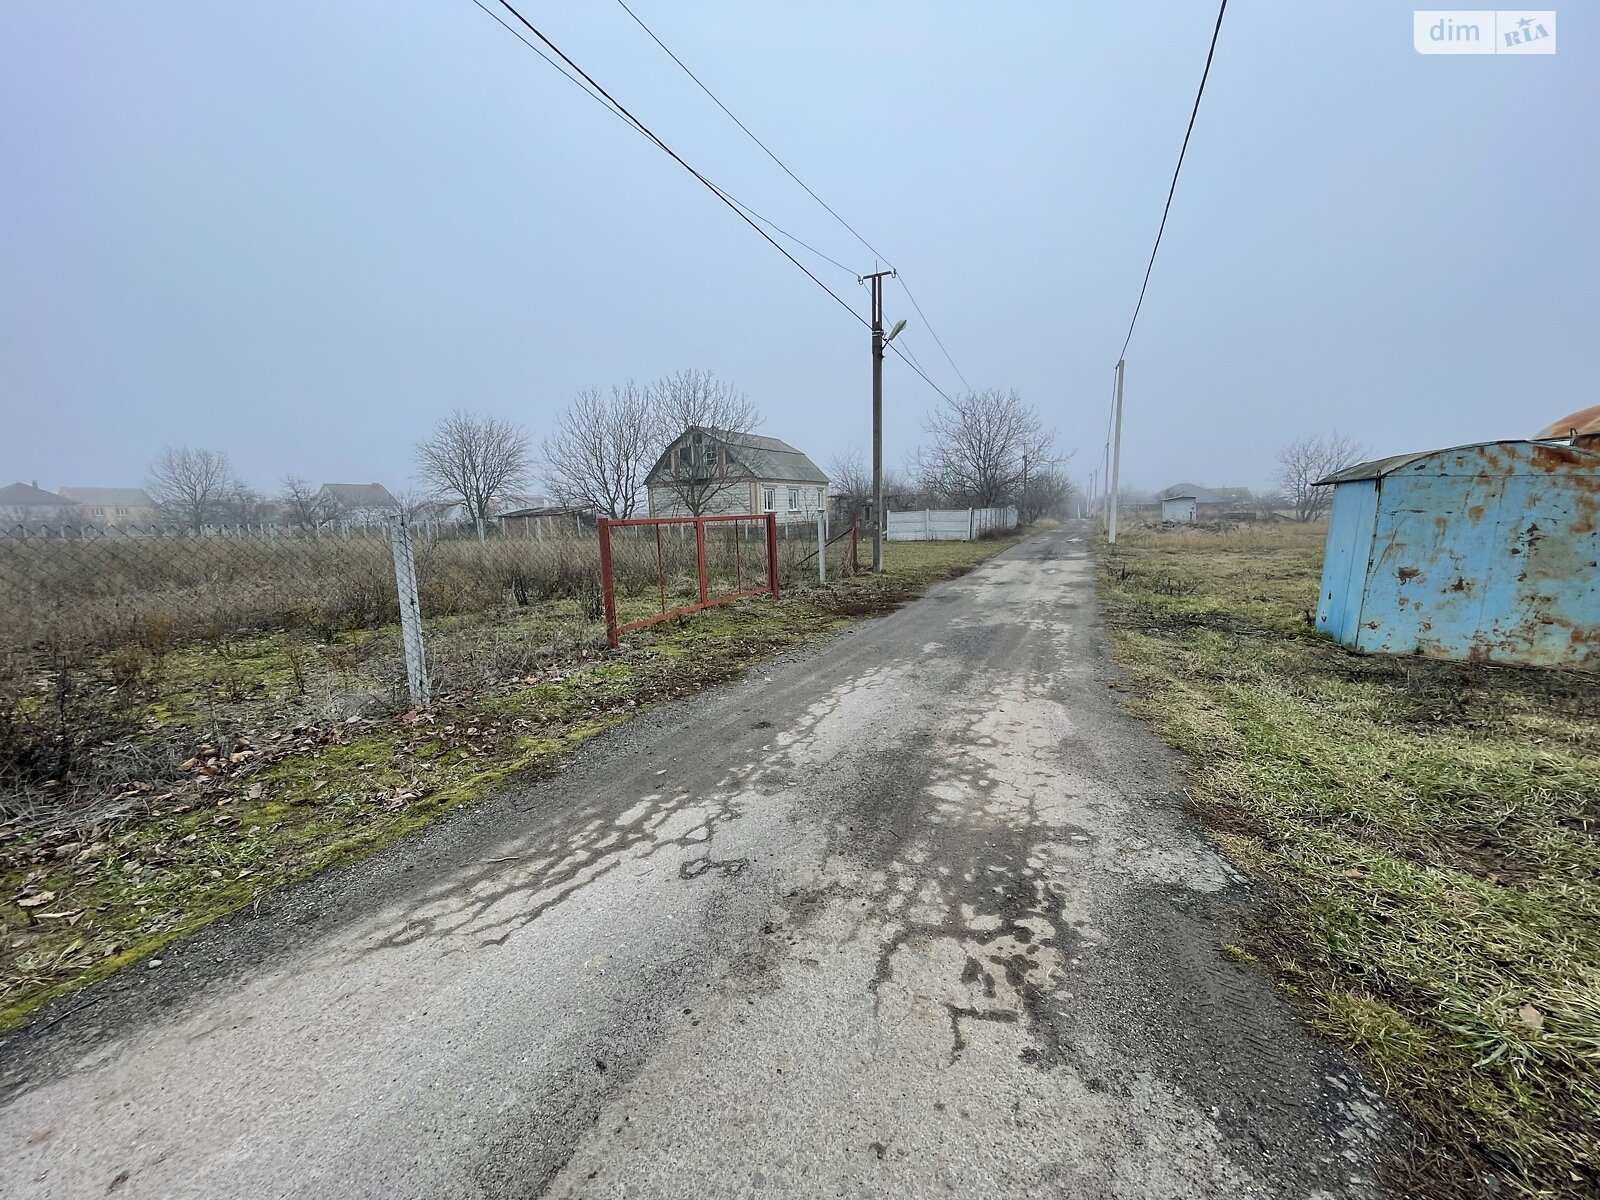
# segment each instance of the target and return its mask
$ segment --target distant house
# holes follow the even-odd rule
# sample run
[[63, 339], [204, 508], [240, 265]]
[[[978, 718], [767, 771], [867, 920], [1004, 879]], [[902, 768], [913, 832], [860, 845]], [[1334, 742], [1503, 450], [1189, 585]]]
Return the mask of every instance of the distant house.
[[667, 447], [645, 478], [651, 516], [676, 516], [774, 512], [781, 522], [813, 520], [818, 512], [827, 510], [829, 478], [803, 452], [777, 438], [727, 432], [694, 426], [687, 429]]
[[409, 520], [415, 523], [434, 525], [464, 524], [472, 522], [466, 504], [458, 499], [436, 497], [419, 500], [410, 505], [407, 511]]
[[60, 496], [79, 502], [78, 516], [85, 523], [93, 525], [143, 525], [153, 523], [157, 516], [157, 504], [142, 487], [90, 487], [68, 486], [60, 489]]
[[337, 515], [335, 519], [352, 524], [367, 525], [382, 521], [399, 510], [399, 503], [385, 487], [378, 483], [353, 484], [325, 483], [319, 491], [319, 496]]
[[493, 498], [489, 505], [490, 514], [497, 517], [527, 509], [554, 507], [560, 507], [559, 501], [549, 495], [541, 493], [510, 493]]
[[1263, 506], [1248, 487], [1224, 487], [1214, 488], [1183, 481], [1162, 490], [1155, 495], [1162, 508], [1161, 519], [1185, 522], [1216, 520], [1239, 514], [1254, 513]]
[[79, 512], [78, 501], [40, 488], [35, 481], [29, 484], [19, 482], [0, 488], [0, 524], [4, 526], [46, 524], [81, 523], [83, 519]]
[[522, 508], [500, 513], [498, 519], [507, 537], [539, 538], [571, 534], [594, 528], [597, 515], [580, 507], [556, 504], [548, 504]]

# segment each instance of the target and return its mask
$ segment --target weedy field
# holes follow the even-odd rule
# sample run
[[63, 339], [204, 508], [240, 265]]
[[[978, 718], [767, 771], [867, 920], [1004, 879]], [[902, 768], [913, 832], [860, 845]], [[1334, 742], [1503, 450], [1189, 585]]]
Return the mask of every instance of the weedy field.
[[[779, 601], [752, 599], [635, 632], [618, 652], [604, 651], [603, 630], [586, 595], [545, 598], [442, 619], [428, 634], [438, 662], [452, 664], [436, 704], [427, 712], [397, 711], [388, 693], [362, 701], [363, 646], [393, 647], [393, 628], [335, 631], [311, 641], [295, 628], [164, 645], [135, 672], [124, 667], [117, 649], [79, 659], [73, 686], [74, 704], [92, 704], [114, 732], [94, 778], [116, 780], [100, 803], [20, 805], [0, 826], [0, 1030], [17, 1025], [47, 1000], [152, 956], [164, 945], [276, 889], [328, 866], [358, 858], [515, 778], [531, 778], [569, 749], [650, 706], [737, 676], [751, 664], [909, 600], [931, 582], [961, 573], [1018, 539], [965, 543], [909, 543], [890, 546], [885, 576], [855, 575], [827, 585], [790, 586]], [[628, 601], [651, 611], [648, 597]], [[56, 694], [46, 678], [38, 692]]]
[[1182, 752], [1195, 809], [1222, 847], [1270, 890], [1274, 903], [1234, 952], [1269, 969], [1328, 1037], [1356, 1051], [1431, 1138], [1395, 1171], [1401, 1194], [1595, 1196], [1600, 1185], [1600, 681], [1585, 673], [1501, 668], [1350, 654], [1312, 630], [1321, 563], [1322, 527], [1278, 527], [1234, 532], [1133, 530], [1099, 554], [1100, 588], [1115, 653], [1132, 687], [1130, 705]]

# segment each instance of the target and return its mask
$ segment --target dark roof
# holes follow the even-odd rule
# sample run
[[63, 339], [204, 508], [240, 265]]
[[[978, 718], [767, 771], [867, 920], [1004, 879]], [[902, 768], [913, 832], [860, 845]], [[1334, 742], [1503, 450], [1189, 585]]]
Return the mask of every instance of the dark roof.
[[[752, 475], [759, 480], [829, 484], [829, 479], [806, 454], [780, 439], [752, 434], [732, 433], [705, 427], [702, 432], [727, 446], [733, 458], [747, 468]], [[647, 478], [654, 478], [666, 462], [672, 448], [695, 430], [692, 426], [674, 439], [656, 462]]]
[[551, 517], [577, 515], [588, 515], [590, 511], [580, 506], [572, 505], [548, 504], [521, 508], [497, 514], [500, 519], [514, 518]]
[[380, 483], [352, 484], [326, 483], [321, 489], [342, 508], [397, 508], [397, 502], [390, 492]]
[[[1563, 461], [1592, 470], [1600, 470], [1600, 453], [1551, 441], [1513, 439], [1500, 441], [1474, 443], [1428, 451], [1389, 456], [1354, 465], [1315, 481], [1315, 486], [1330, 485], [1381, 478], [1431, 459], [1454, 455], [1472, 454], [1480, 460], [1483, 452], [1498, 448], [1542, 447], [1561, 456]], [[1479, 461], [1469, 466], [1462, 465], [1456, 470], [1449, 469], [1452, 464], [1445, 463], [1438, 473], [1444, 475], [1458, 474], [1468, 469], [1475, 475], [1484, 465]]]
[[86, 504], [137, 507], [154, 507], [154, 501], [143, 488], [109, 487], [82, 487], [73, 486], [61, 488], [61, 496]]
[[76, 505], [77, 501], [39, 488], [34, 485], [18, 482], [0, 489], [0, 505], [11, 506], [28, 506], [43, 507], [47, 506], [72, 507]]
[[1199, 503], [1213, 503], [1234, 504], [1251, 502], [1254, 498], [1249, 488], [1229, 487], [1213, 488], [1188, 482], [1183, 482], [1164, 489], [1156, 497], [1161, 500], [1187, 497], [1195, 499]]

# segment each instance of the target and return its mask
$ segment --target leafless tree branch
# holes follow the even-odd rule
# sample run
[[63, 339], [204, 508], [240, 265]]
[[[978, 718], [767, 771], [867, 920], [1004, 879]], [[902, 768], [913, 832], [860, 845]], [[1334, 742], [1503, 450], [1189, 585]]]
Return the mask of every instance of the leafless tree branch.
[[528, 436], [519, 426], [494, 416], [483, 416], [459, 409], [440, 421], [433, 434], [416, 448], [420, 477], [446, 496], [461, 499], [470, 518], [480, 523], [488, 519], [494, 500], [527, 484], [532, 470]]
[[1281, 448], [1277, 454], [1278, 468], [1275, 478], [1298, 521], [1309, 522], [1325, 516], [1332, 504], [1332, 488], [1315, 486], [1316, 481], [1358, 462], [1364, 453], [1360, 444], [1336, 432], [1325, 435], [1308, 435]]
[[949, 400], [934, 410], [925, 427], [932, 440], [917, 453], [915, 468], [923, 488], [951, 503], [987, 507], [1017, 502], [1022, 496], [1024, 476], [1061, 465], [1067, 458], [1056, 451], [1054, 434], [1016, 393], [989, 389]]
[[695, 516], [709, 511], [720, 494], [743, 481], [743, 476], [718, 443], [725, 439], [750, 435], [763, 419], [746, 395], [706, 370], [688, 369], [660, 379], [646, 390], [646, 404], [656, 418], [657, 444], [661, 452], [692, 427], [711, 432], [711, 439], [682, 448], [663, 484], [683, 509]]
[[609, 399], [596, 388], [583, 389], [558, 419], [553, 433], [542, 442], [543, 474], [550, 492], [564, 504], [576, 506], [616, 518], [630, 518], [639, 506], [646, 475], [659, 452], [657, 423], [644, 392], [631, 381], [623, 387], [613, 386]]
[[149, 469], [146, 490], [157, 503], [167, 519], [199, 532], [208, 524], [226, 523], [234, 517], [229, 505], [242, 487], [234, 477], [226, 453], [211, 450], [169, 447], [163, 451]]

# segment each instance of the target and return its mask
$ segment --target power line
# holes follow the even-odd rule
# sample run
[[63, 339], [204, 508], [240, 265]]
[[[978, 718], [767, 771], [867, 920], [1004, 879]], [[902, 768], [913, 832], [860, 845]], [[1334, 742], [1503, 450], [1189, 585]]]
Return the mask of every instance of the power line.
[[1211, 66], [1226, 7], [1227, 0], [1221, 0], [1203, 73], [1199, 85], [1174, 173], [1158, 231], [1123, 348], [1119, 357], [1125, 357], [1142, 304], [1170, 210], [1178, 179], [1193, 129]]
[[955, 403], [921, 368], [914, 363], [903, 353], [895, 342], [890, 342], [887, 347], [892, 350], [904, 361], [937, 393], [945, 400], [951, 404]]
[[[540, 30], [530, 22], [507, 0], [500, 0], [501, 6], [589, 85], [603, 100], [695, 178], [860, 323], [871, 325], [843, 299], [767, 233], [738, 203], [689, 164], [625, 106], [619, 102]], [[541, 52], [540, 57], [555, 66], [555, 62]], [[532, 48], [538, 50], [519, 35], [519, 39]]]
[[[712, 101], [731, 120], [775, 163], [800, 187], [868, 250], [892, 269], [897, 269], [892, 261], [874, 246], [803, 180], [725, 104], [661, 39], [624, 0], [618, 0], [619, 5], [652, 40]], [[969, 392], [973, 390], [947, 350], [903, 278], [898, 279], [915, 309], [957, 376]]]
[[[691, 166], [600, 85], [506, 0], [500, 0], [500, 4], [552, 51], [576, 74], [570, 74], [560, 65], [503, 20], [480, 0], [472, 1], [559, 72], [655, 144], [698, 180], [861, 323], [870, 327], [870, 323], [861, 317], [840, 297], [774, 240], [751, 217], [757, 216]], [[890, 347], [937, 393], [949, 403], [951, 398], [891, 343]], [[799, 244], [806, 245], [773, 225], [775, 230]], [[827, 257], [808, 245], [804, 247], [820, 257]], [[833, 260], [827, 259], [842, 269], [849, 270]]]
[[795, 182], [826, 210], [870, 252], [887, 262], [887, 257], [874, 247], [800, 178], [726, 106], [623, 0], [618, 0], [619, 5], [716, 105]]
[[[471, 1], [530, 49], [541, 57], [583, 93], [631, 130], [643, 137], [649, 136], [574, 75], [570, 74], [557, 62], [505, 20], [482, 0]], [[719, 185], [714, 185], [730, 200], [754, 218], [778, 234], [849, 275], [855, 276], [857, 272], [802, 240], [759, 213]]]
[[905, 291], [914, 308], [955, 373], [969, 393], [973, 391], [972, 387], [958, 367], [934, 329], [902, 276], [898, 274], [895, 277]]

